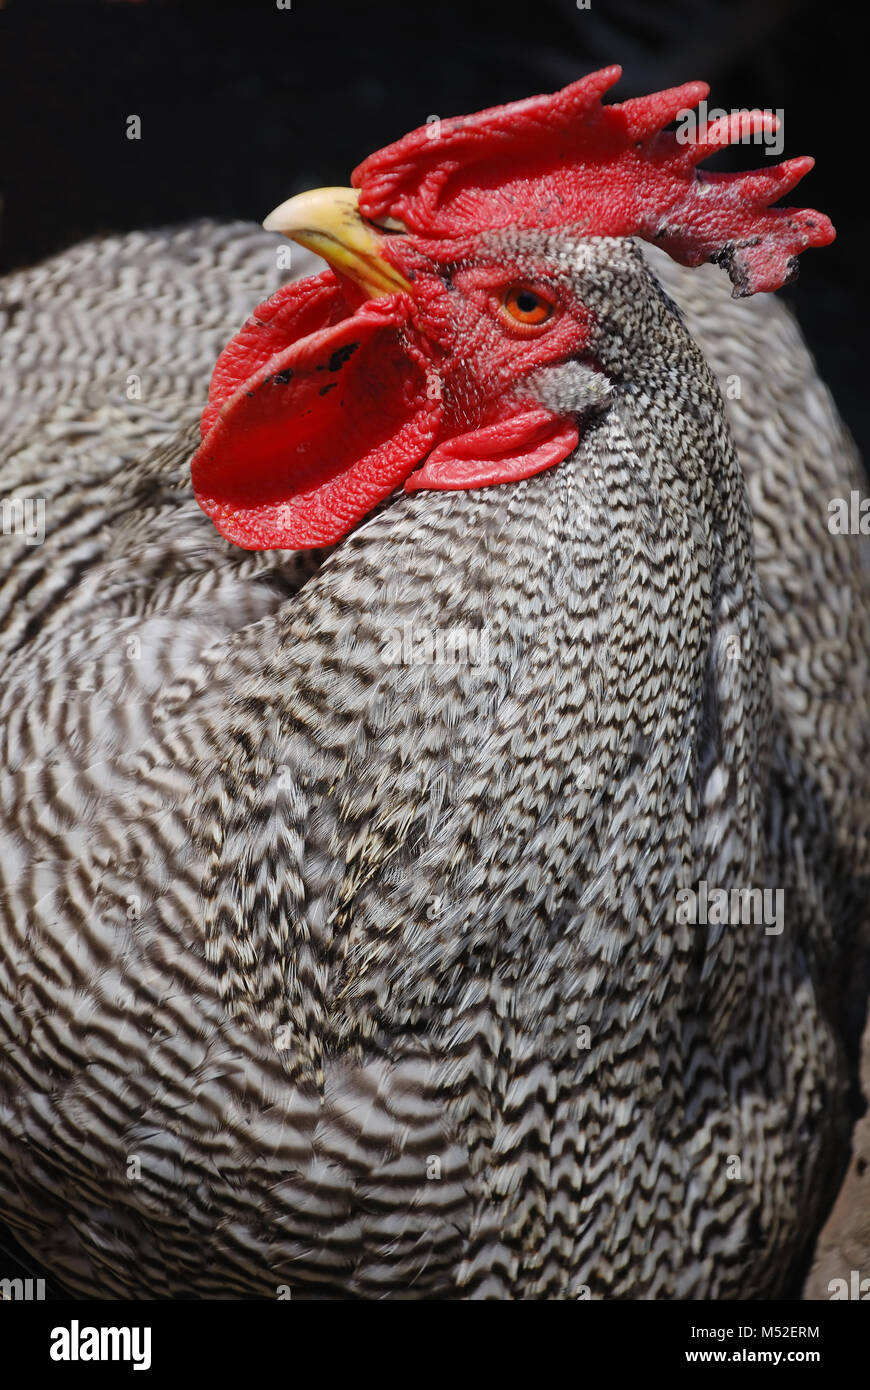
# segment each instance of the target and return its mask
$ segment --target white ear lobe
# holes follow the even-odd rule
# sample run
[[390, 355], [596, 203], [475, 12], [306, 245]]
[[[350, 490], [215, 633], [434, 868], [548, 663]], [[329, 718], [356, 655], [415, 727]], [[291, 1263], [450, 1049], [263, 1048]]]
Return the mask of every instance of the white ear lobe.
[[604, 373], [578, 360], [573, 359], [563, 363], [540, 369], [530, 375], [523, 383], [531, 399], [557, 414], [578, 413], [603, 407], [610, 398], [613, 388], [611, 382]]

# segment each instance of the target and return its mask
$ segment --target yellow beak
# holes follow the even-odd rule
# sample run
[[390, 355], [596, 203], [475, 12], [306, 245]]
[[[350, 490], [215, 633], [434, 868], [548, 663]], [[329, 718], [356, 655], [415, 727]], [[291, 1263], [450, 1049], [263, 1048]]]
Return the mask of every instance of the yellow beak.
[[385, 237], [363, 219], [358, 209], [359, 192], [352, 188], [334, 187], [313, 190], [291, 198], [272, 211], [262, 224], [266, 230], [279, 232], [316, 253], [338, 272], [348, 277], [372, 299], [399, 292], [411, 292], [411, 283], [383, 257]]

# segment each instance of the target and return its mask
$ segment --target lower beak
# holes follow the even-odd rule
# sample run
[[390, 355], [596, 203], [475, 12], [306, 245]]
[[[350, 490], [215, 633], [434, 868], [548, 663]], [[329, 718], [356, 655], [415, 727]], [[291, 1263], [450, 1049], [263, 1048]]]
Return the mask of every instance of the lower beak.
[[335, 187], [314, 190], [291, 198], [272, 211], [263, 223], [265, 230], [279, 232], [321, 256], [334, 269], [351, 280], [370, 298], [411, 291], [411, 283], [383, 257], [386, 237], [362, 218], [358, 208], [359, 194], [356, 189]]

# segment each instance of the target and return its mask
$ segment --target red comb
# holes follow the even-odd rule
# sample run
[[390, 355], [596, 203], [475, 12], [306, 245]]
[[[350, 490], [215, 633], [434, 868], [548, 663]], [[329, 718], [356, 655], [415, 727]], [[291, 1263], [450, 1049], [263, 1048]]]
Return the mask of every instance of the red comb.
[[714, 260], [726, 265], [737, 296], [778, 288], [796, 275], [796, 256], [808, 247], [828, 245], [836, 234], [828, 218], [813, 210], [769, 207], [812, 169], [812, 158], [799, 158], [746, 174], [715, 174], [695, 167], [713, 151], [743, 135], [775, 130], [776, 118], [759, 110], [723, 118], [702, 129], [693, 143], [683, 143], [662, 128], [709, 93], [706, 84], [697, 82], [605, 107], [600, 98], [622, 75], [617, 65], [594, 73], [552, 95], [533, 98], [421, 128], [366, 159], [354, 172], [351, 182], [361, 190], [360, 210], [375, 223], [389, 217], [401, 220], [411, 232], [430, 238], [455, 237], [497, 228], [576, 226], [587, 236], [638, 236], [659, 245], [684, 266]]

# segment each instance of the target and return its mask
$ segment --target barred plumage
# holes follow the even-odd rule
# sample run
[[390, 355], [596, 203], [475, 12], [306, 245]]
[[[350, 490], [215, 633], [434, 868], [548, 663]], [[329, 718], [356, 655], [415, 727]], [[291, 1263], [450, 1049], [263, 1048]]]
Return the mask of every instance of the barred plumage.
[[[365, 1297], [753, 1297], [780, 1293], [822, 1214], [841, 1160], [845, 1115], [842, 1009], [852, 942], [867, 910], [868, 579], [859, 539], [829, 534], [826, 501], [862, 484], [854, 451], [787, 310], [769, 298], [733, 303], [721, 277], [606, 238], [560, 243], [563, 262], [601, 318], [598, 358], [613, 387], [569, 460], [508, 488], [397, 495], [328, 553], [240, 552], [221, 539], [192, 501], [187, 466], [209, 366], [229, 330], [275, 282], [271, 239], [244, 225], [105, 238], [5, 281], [21, 335], [1, 339], [9, 430], [3, 494], [47, 499], [45, 544], [2, 542], [3, 757], [0, 952], [0, 1212], [22, 1242], [74, 1291], [112, 1297], [354, 1294]], [[785, 930], [679, 923], [674, 893], [695, 882], [784, 890]], [[487, 662], [385, 662], [387, 633], [416, 629], [487, 632]], [[141, 377], [142, 400], [126, 400], [126, 373]]]

